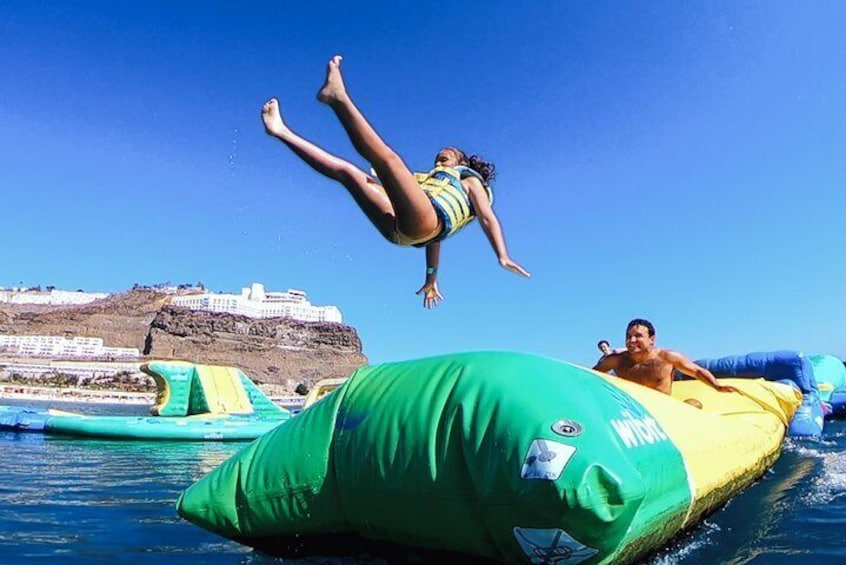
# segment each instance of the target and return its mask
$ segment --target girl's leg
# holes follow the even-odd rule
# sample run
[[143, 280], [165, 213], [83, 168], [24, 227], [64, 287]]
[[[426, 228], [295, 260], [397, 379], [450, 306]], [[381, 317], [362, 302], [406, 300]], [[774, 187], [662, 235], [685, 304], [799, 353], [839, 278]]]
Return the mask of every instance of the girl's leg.
[[270, 99], [262, 108], [262, 118], [268, 134], [282, 141], [304, 161], [319, 173], [344, 185], [373, 224], [385, 238], [391, 240], [396, 228], [396, 220], [393, 206], [384, 191], [376, 184], [369, 180], [369, 176], [351, 163], [334, 156], [296, 134], [283, 122], [277, 99]]
[[394, 151], [383, 141], [354, 104], [345, 88], [340, 70], [341, 56], [335, 56], [328, 64], [326, 82], [318, 93], [318, 99], [333, 109], [344, 127], [357, 151], [371, 163], [386, 190], [394, 209], [398, 228], [405, 234], [412, 237], [424, 236], [432, 233], [438, 227], [438, 217], [426, 194], [421, 190], [413, 174]]

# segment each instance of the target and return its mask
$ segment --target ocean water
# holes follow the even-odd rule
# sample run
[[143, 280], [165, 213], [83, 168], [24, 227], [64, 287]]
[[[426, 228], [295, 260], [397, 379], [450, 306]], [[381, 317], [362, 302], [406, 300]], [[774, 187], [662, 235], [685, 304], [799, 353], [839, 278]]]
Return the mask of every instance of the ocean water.
[[[259, 565], [283, 562], [215, 536], [177, 517], [174, 505], [180, 492], [245, 445], [237, 443], [124, 442], [0, 432], [0, 563], [210, 563]], [[822, 440], [789, 440], [780, 459], [764, 477], [703, 522], [645, 561], [650, 565], [777, 564], [846, 563], [846, 422], [828, 422]], [[62, 409], [92, 413], [138, 415], [146, 413], [145, 406], [67, 405]], [[361, 556], [339, 560], [334, 558], [286, 559], [284, 563], [321, 564], [384, 564], [382, 560]]]

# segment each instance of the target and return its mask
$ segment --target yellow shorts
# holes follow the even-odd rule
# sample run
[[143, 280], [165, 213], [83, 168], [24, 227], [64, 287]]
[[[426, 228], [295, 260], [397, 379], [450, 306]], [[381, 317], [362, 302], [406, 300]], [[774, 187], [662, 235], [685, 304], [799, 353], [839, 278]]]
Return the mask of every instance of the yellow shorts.
[[430, 233], [424, 236], [415, 238], [406, 235], [402, 233], [397, 225], [395, 225], [394, 231], [390, 239], [392, 243], [402, 246], [416, 246], [421, 247], [435, 239], [439, 236], [444, 227], [443, 221], [438, 215], [438, 223], [436, 228]]
[[[423, 237], [413, 238], [402, 233], [395, 221], [394, 224], [394, 230], [388, 239], [393, 243], [402, 246], [415, 246], [422, 247], [439, 236], [445, 225], [442, 218], [433, 204], [433, 208], [435, 211], [438, 221], [437, 227], [429, 234]], [[371, 175], [367, 177], [367, 182], [385, 194], [385, 188], [378, 182], [375, 171], [371, 170]]]

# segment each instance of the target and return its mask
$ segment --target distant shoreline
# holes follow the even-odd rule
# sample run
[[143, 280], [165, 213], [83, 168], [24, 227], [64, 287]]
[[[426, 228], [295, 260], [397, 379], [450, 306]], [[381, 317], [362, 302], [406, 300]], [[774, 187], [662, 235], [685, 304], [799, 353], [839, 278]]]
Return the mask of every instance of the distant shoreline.
[[0, 386], [0, 399], [31, 400], [55, 402], [118, 404], [151, 405], [155, 403], [156, 393], [147, 393], [106, 390], [98, 390], [78, 388], [37, 387], [33, 386], [4, 384]]
[[[29, 400], [72, 403], [117, 404], [154, 406], [156, 399], [156, 393], [152, 392], [145, 393], [110, 390], [101, 390], [78, 388], [41, 387], [25, 385], [1, 384], [0, 389], [0, 401], [5, 399], [14, 400]], [[289, 409], [303, 406], [304, 397], [298, 395], [282, 396], [268, 395], [271, 401], [278, 405]]]

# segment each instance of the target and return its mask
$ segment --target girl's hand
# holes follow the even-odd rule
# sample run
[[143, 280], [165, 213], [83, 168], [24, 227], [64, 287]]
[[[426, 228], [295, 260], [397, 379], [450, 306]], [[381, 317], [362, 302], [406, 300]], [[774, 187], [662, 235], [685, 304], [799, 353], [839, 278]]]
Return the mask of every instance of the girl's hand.
[[530, 273], [517, 263], [508, 257], [506, 257], [499, 260], [500, 265], [505, 268], [514, 273], [528, 278], [532, 277]]
[[423, 304], [425, 308], [430, 309], [439, 305], [444, 299], [442, 295], [438, 290], [437, 283], [433, 281], [433, 282], [425, 284], [415, 293], [418, 295], [423, 295], [424, 299]]

